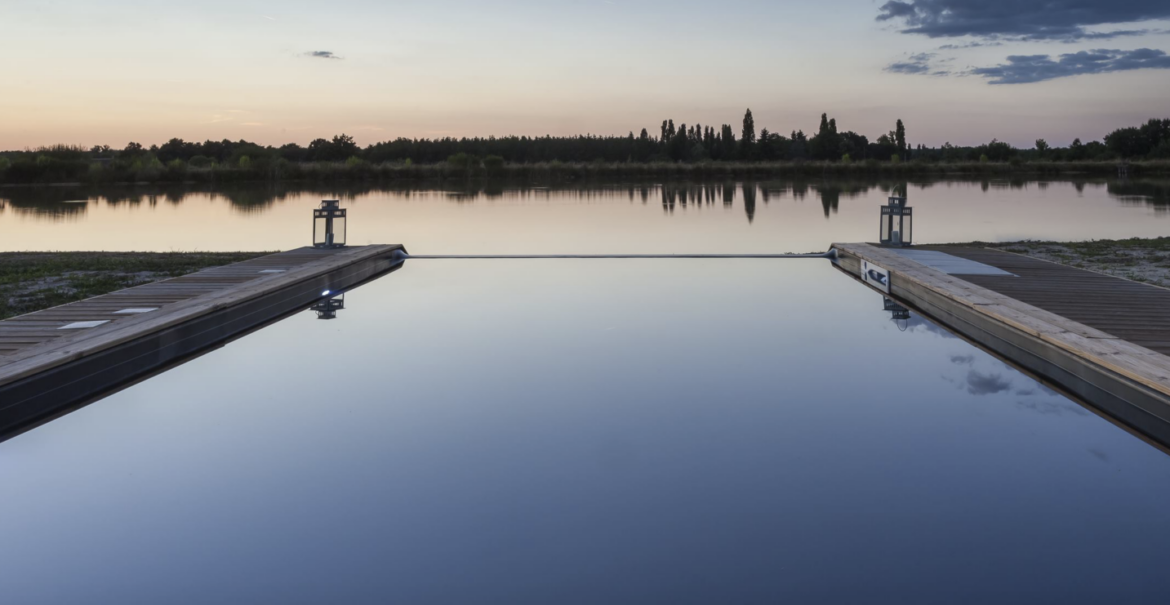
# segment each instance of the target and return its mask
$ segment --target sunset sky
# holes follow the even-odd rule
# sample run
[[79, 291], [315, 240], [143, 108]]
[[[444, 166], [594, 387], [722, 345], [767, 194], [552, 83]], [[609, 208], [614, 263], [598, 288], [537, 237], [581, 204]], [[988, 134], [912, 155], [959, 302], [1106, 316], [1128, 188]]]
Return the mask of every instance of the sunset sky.
[[58, 143], [123, 145], [132, 140], [149, 145], [177, 137], [190, 140], [242, 138], [267, 144], [300, 143], [345, 132], [364, 144], [397, 137], [612, 134], [656, 128], [665, 117], [687, 124], [738, 124], [745, 108], [753, 109], [757, 129], [813, 131], [825, 111], [842, 127], [874, 138], [905, 119], [910, 144], [975, 144], [996, 137], [1027, 148], [1038, 137], [1063, 146], [1076, 137], [1095, 141], [1114, 128], [1170, 115], [1170, 6], [1168, 0], [839, 0], [805, 1], [519, 0], [337, 1], [330, 2], [210, 0], [178, 3], [134, 0], [3, 0], [0, 4], [0, 51], [4, 55], [0, 108], [0, 150]]

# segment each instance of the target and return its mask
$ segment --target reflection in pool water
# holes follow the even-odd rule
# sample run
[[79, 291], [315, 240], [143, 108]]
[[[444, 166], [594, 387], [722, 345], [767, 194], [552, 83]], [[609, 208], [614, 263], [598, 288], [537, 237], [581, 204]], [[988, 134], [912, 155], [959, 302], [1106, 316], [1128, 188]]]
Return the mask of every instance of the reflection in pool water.
[[346, 295], [346, 309], [330, 322], [304, 312], [0, 445], [0, 579], [11, 602], [221, 602], [588, 603], [867, 602], [894, 594], [899, 602], [1148, 602], [1167, 589], [1164, 505], [1170, 495], [1170, 457], [911, 312], [908, 318], [822, 260], [560, 261], [418, 261]]

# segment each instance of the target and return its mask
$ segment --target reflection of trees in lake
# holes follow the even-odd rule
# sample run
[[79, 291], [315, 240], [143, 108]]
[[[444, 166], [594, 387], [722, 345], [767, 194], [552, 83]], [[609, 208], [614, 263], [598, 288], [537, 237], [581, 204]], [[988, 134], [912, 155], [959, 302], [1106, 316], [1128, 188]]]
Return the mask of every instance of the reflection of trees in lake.
[[90, 204], [104, 204], [116, 207], [151, 207], [163, 204], [178, 206], [193, 197], [225, 201], [236, 211], [244, 213], [262, 213], [285, 201], [306, 197], [353, 199], [376, 193], [399, 199], [439, 198], [458, 203], [473, 203], [507, 197], [522, 200], [576, 199], [586, 201], [611, 201], [616, 197], [640, 198], [645, 205], [652, 196], [661, 195], [664, 212], [714, 205], [721, 199], [725, 207], [733, 207], [737, 194], [743, 196], [745, 217], [753, 223], [761, 198], [765, 205], [791, 195], [792, 201], [803, 201], [811, 189], [819, 198], [826, 219], [839, 212], [842, 197], [853, 198], [870, 193], [873, 203], [885, 203], [885, 195], [873, 195], [877, 190], [891, 195], [906, 195], [911, 188], [923, 190], [936, 186], [980, 187], [983, 191], [1016, 190], [1072, 185], [1079, 194], [1089, 185], [1107, 188], [1108, 196], [1126, 204], [1141, 204], [1170, 212], [1170, 180], [1107, 181], [1103, 179], [1082, 179], [1071, 181], [1013, 179], [924, 181], [884, 179], [856, 180], [778, 180], [731, 182], [709, 181], [670, 181], [655, 184], [634, 180], [624, 182], [584, 181], [540, 184], [488, 179], [463, 179], [439, 184], [431, 183], [325, 186], [308, 183], [232, 183], [215, 186], [199, 185], [110, 185], [63, 187], [0, 187], [0, 200], [11, 214], [39, 217], [49, 220], [76, 220], [84, 217]]
[[757, 187], [754, 182], [744, 182], [742, 185], [745, 212], [749, 224], [753, 222], [756, 209], [756, 201]]
[[1108, 194], [1128, 205], [1146, 205], [1152, 207], [1159, 212], [1165, 212], [1170, 209], [1170, 181], [1148, 180], [1124, 181], [1109, 181], [1106, 186]]
[[86, 188], [78, 187], [15, 187], [0, 190], [0, 199], [18, 215], [29, 215], [54, 220], [73, 220], [85, 215], [89, 203], [96, 200]]
[[825, 218], [830, 218], [832, 214], [836, 214], [839, 209], [840, 198], [843, 194], [848, 198], [855, 198], [871, 190], [873, 186], [855, 183], [845, 183], [823, 182], [814, 186], [820, 196]]

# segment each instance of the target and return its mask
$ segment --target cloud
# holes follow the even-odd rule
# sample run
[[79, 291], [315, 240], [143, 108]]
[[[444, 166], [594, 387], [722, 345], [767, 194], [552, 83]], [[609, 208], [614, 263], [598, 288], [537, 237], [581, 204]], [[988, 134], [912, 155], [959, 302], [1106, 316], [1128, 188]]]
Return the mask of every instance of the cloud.
[[1170, 3], [1165, 0], [911, 0], [907, 1], [891, 0], [880, 7], [876, 21], [901, 23], [903, 33], [924, 35], [932, 38], [968, 36], [987, 39], [1004, 38], [1023, 40], [1057, 40], [1104, 39], [1145, 34], [1149, 30], [1127, 30], [1111, 32], [1089, 32], [1087, 27], [1170, 18]]
[[967, 377], [967, 390], [970, 394], [977, 395], [983, 395], [999, 393], [1010, 390], [1012, 386], [1011, 381], [1005, 379], [998, 374], [984, 374], [974, 370], [969, 370]]
[[1054, 60], [1050, 55], [1013, 55], [1007, 57], [1007, 62], [996, 66], [972, 69], [968, 73], [987, 78], [991, 84], [1016, 84], [1031, 83], [1078, 75], [1104, 73], [1140, 69], [1170, 69], [1170, 57], [1162, 50], [1143, 48], [1129, 51], [1100, 49], [1063, 54]]
[[312, 51], [305, 53], [306, 56], [314, 58], [328, 59], [333, 60], [340, 60], [343, 58], [330, 51]]
[[892, 63], [884, 69], [888, 71], [896, 73], [911, 74], [920, 74], [930, 72], [929, 60], [935, 55], [932, 53], [920, 53], [910, 56], [907, 60]]
[[923, 75], [942, 76], [949, 75], [949, 72], [945, 70], [934, 70], [931, 65], [931, 61], [936, 57], [935, 53], [920, 53], [911, 56], [905, 60], [893, 62], [885, 68], [885, 71], [902, 74]]
[[956, 50], [972, 48], [989, 47], [1001, 46], [1003, 42], [993, 41], [986, 42], [970, 42], [962, 44], [948, 44], [940, 46], [937, 50]]

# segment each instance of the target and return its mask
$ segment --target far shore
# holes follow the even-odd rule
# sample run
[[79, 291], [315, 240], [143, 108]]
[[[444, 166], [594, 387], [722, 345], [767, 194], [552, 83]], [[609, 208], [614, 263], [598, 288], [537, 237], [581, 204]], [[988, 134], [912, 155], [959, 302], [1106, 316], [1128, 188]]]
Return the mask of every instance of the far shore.
[[[18, 186], [124, 184], [217, 184], [254, 182], [275, 183], [410, 182], [461, 182], [469, 180], [532, 180], [568, 182], [596, 179], [688, 179], [841, 178], [858, 177], [891, 179], [908, 178], [988, 178], [992, 177], [1067, 178], [1119, 178], [1122, 164], [1116, 161], [1020, 162], [964, 162], [958, 163], [917, 161], [899, 162], [858, 161], [850, 162], [703, 162], [691, 163], [579, 162], [507, 163], [500, 165], [477, 165], [344, 162], [257, 162], [247, 167], [220, 165], [197, 167], [181, 164], [133, 169], [96, 166], [89, 171], [60, 178], [51, 171], [21, 176], [0, 172], [0, 187]], [[1170, 160], [1150, 160], [1124, 163], [1124, 178], [1170, 176]]]

